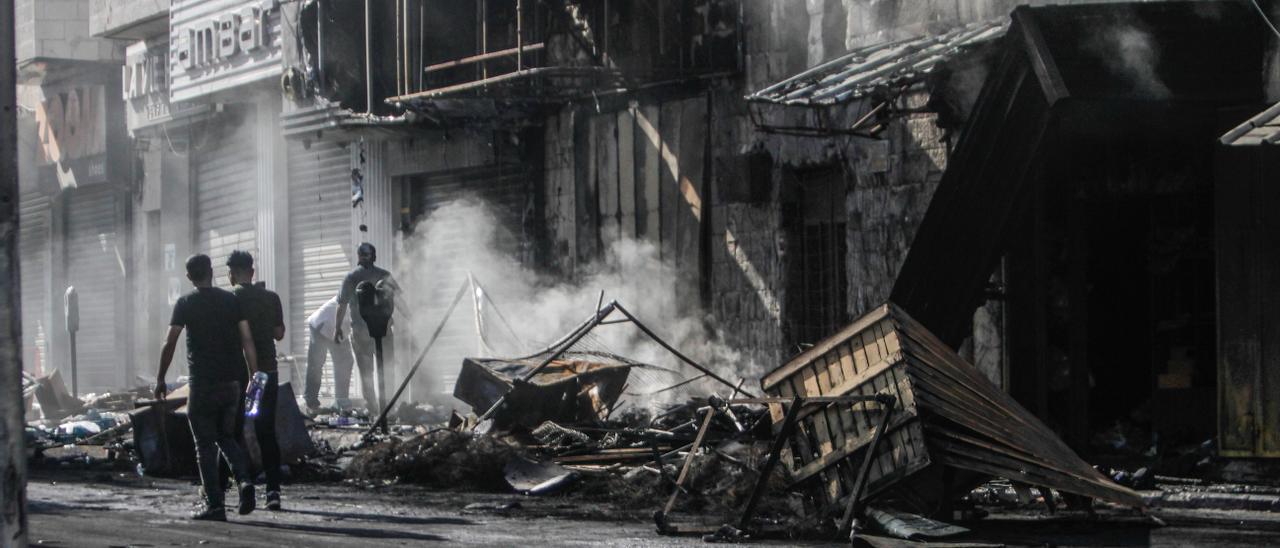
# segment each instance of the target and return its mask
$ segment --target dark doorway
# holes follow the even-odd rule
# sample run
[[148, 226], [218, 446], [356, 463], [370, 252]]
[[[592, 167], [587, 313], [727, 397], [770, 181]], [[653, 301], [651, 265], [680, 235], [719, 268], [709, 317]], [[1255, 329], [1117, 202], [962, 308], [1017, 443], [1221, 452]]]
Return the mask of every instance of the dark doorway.
[[846, 184], [843, 172], [833, 167], [788, 172], [787, 191], [790, 197], [785, 206], [790, 276], [786, 304], [786, 329], [791, 350], [798, 350], [817, 343], [848, 323], [847, 237]]

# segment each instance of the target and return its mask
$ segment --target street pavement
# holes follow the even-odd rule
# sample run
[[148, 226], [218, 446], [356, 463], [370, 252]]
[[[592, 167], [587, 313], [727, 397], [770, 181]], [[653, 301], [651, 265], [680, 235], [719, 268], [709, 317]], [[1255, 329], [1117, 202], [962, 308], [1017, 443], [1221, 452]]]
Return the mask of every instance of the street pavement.
[[[703, 546], [701, 539], [658, 536], [643, 512], [630, 512], [568, 498], [532, 499], [513, 495], [430, 491], [409, 487], [362, 488], [345, 484], [303, 484], [286, 488], [284, 512], [258, 510], [247, 516], [230, 515], [227, 523], [193, 522], [187, 518], [196, 497], [196, 487], [189, 481], [142, 478], [130, 473], [69, 470], [34, 470], [28, 484], [30, 539], [32, 546], [87, 547], [233, 546], [238, 547], [467, 546]], [[1180, 510], [1165, 516], [1173, 525], [1159, 528], [1143, 517], [1105, 519], [1093, 522], [1067, 516], [997, 516], [979, 523], [982, 531], [1012, 544], [1071, 546], [1255, 546], [1280, 545], [1280, 520], [1271, 514], [1254, 512], [1199, 512]], [[470, 503], [500, 505], [517, 501], [521, 507], [504, 512], [465, 510]], [[793, 542], [772, 541], [752, 545], [797, 545]], [[817, 546], [839, 546], [835, 543], [802, 543]], [[234, 504], [236, 496], [229, 492], [228, 504]]]

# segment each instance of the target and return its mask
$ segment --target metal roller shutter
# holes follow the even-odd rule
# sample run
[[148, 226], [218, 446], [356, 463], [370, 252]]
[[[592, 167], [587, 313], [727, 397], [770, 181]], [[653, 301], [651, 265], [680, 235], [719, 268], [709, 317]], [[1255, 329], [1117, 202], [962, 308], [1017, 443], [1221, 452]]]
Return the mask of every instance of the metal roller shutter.
[[[68, 283], [76, 288], [79, 297], [80, 315], [80, 328], [77, 334], [77, 346], [80, 394], [119, 387], [125, 384], [124, 371], [117, 334], [118, 316], [117, 302], [124, 283], [122, 245], [116, 234], [117, 192], [104, 185], [71, 190], [68, 197], [67, 234], [66, 246]], [[70, 384], [70, 371], [63, 371], [64, 377]]]
[[[499, 224], [493, 244], [494, 250], [522, 259], [527, 258], [532, 239], [525, 224], [533, 193], [526, 170], [516, 165], [465, 170], [446, 174], [434, 174], [412, 177], [409, 192], [413, 218], [419, 223], [439, 208], [462, 201], [477, 200], [485, 202]], [[457, 365], [465, 357], [476, 355], [479, 348], [474, 322], [461, 320], [473, 314], [468, 300], [460, 304], [458, 315], [450, 320], [431, 353], [427, 371], [442, 372], [436, 379], [421, 375], [415, 382], [415, 395], [429, 393], [438, 398], [451, 396], [456, 377]], [[430, 325], [446, 310], [460, 285], [468, 277], [465, 269], [450, 260], [429, 265], [433, 283], [428, 287], [405, 289], [411, 292], [429, 295], [425, 322]], [[441, 232], [430, 236], [432, 241], [440, 243], [439, 256], [444, 257], [467, 254], [473, 238], [463, 233], [467, 226], [434, 226]], [[483, 284], [497, 284], [498, 280], [478, 280]]]
[[[298, 366], [304, 368], [310, 333], [306, 325], [306, 318], [337, 293], [343, 278], [355, 261], [351, 242], [350, 157], [346, 146], [322, 142], [314, 144], [308, 149], [299, 143], [289, 143], [289, 154], [290, 296], [289, 329], [293, 350], [299, 361]], [[330, 359], [325, 366], [321, 395], [327, 398], [333, 396], [333, 369]], [[359, 382], [352, 382], [352, 396], [357, 396]]]
[[214, 270], [214, 282], [217, 287], [229, 288], [225, 263], [231, 251], [238, 249], [247, 250], [256, 255], [256, 226], [257, 204], [256, 196], [257, 152], [252, 135], [246, 125], [237, 130], [235, 124], [225, 124], [210, 137], [214, 140], [197, 151], [193, 165], [193, 187], [195, 195], [195, 220], [197, 248], [211, 258]]
[[50, 270], [49, 257], [49, 243], [51, 218], [49, 197], [37, 192], [30, 192], [21, 194], [19, 220], [19, 247], [21, 271], [21, 292], [23, 363], [26, 371], [39, 372], [48, 367], [48, 354], [47, 339], [49, 315], [49, 299], [48, 274]]

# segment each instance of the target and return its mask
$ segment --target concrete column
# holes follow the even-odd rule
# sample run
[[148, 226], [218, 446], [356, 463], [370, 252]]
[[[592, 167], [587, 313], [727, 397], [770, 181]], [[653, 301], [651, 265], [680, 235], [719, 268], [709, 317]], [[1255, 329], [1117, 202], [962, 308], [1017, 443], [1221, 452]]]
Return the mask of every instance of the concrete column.
[[[388, 146], [384, 141], [366, 139], [352, 146], [352, 166], [363, 174], [363, 202], [352, 211], [352, 244], [356, 246], [363, 242], [373, 243], [377, 250], [377, 265], [392, 272], [396, 271], [397, 244], [395, 235], [396, 203], [396, 192], [387, 166]], [[400, 318], [396, 317], [395, 360], [387, 363], [386, 376], [386, 386], [389, 391], [394, 391], [401, 381], [409, 366], [408, 361], [413, 359], [408, 350], [411, 328]], [[401, 396], [401, 401], [414, 401], [422, 398], [411, 389]]]
[[[147, 337], [152, 345], [158, 348], [162, 341], [174, 300], [190, 288], [185, 276], [184, 260], [195, 251], [192, 216], [191, 170], [189, 156], [177, 154], [169, 149], [169, 136], [162, 140], [160, 175], [162, 179], [160, 229], [158, 241], [160, 258], [158, 287], [153, 289], [162, 295], [158, 306], [163, 312], [160, 317], [160, 325], [147, 325]], [[185, 354], [185, 337], [180, 337], [171, 372], [172, 378], [185, 374], [187, 369]], [[155, 373], [159, 362], [154, 362], [141, 369], [143, 375], [149, 378]], [[189, 134], [186, 130], [170, 129], [170, 136]], [[179, 147], [186, 147], [187, 143], [179, 143]]]
[[[387, 169], [387, 144], [382, 141], [367, 140], [357, 146], [352, 147], [352, 166], [363, 174], [364, 200], [353, 212], [352, 221], [352, 241], [355, 246], [363, 242], [371, 242], [377, 249], [378, 255], [377, 264], [383, 268], [394, 271], [396, 255], [395, 228], [395, 193], [392, 180]], [[361, 149], [364, 155], [364, 164], [360, 162]]]
[[[255, 259], [256, 279], [265, 282], [268, 288], [280, 295], [285, 317], [289, 317], [289, 237], [287, 147], [280, 129], [281, 100], [278, 95], [265, 94], [257, 101], [255, 129], [258, 150], [257, 177], [257, 255]], [[289, 353], [288, 343], [282, 340], [278, 344], [278, 351]]]
[[[27, 459], [24, 448], [25, 411], [21, 392], [22, 378], [20, 279], [17, 243], [19, 200], [16, 118], [16, 67], [8, 61], [0, 74], [0, 281], [0, 348], [0, 465], [0, 545], [21, 547], [27, 545], [26, 488]], [[0, 2], [0, 58], [7, 60], [16, 59], [14, 32], [15, 26], [14, 1]]]

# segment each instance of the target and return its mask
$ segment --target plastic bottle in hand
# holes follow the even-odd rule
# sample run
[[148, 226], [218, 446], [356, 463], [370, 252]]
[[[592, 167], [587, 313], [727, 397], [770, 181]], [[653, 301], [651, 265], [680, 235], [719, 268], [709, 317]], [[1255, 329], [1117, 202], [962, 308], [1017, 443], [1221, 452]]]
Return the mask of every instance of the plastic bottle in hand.
[[251, 418], [256, 417], [259, 413], [262, 396], [268, 377], [266, 373], [260, 371], [255, 373], [252, 379], [248, 390], [246, 394], [245, 409], [245, 416]]

